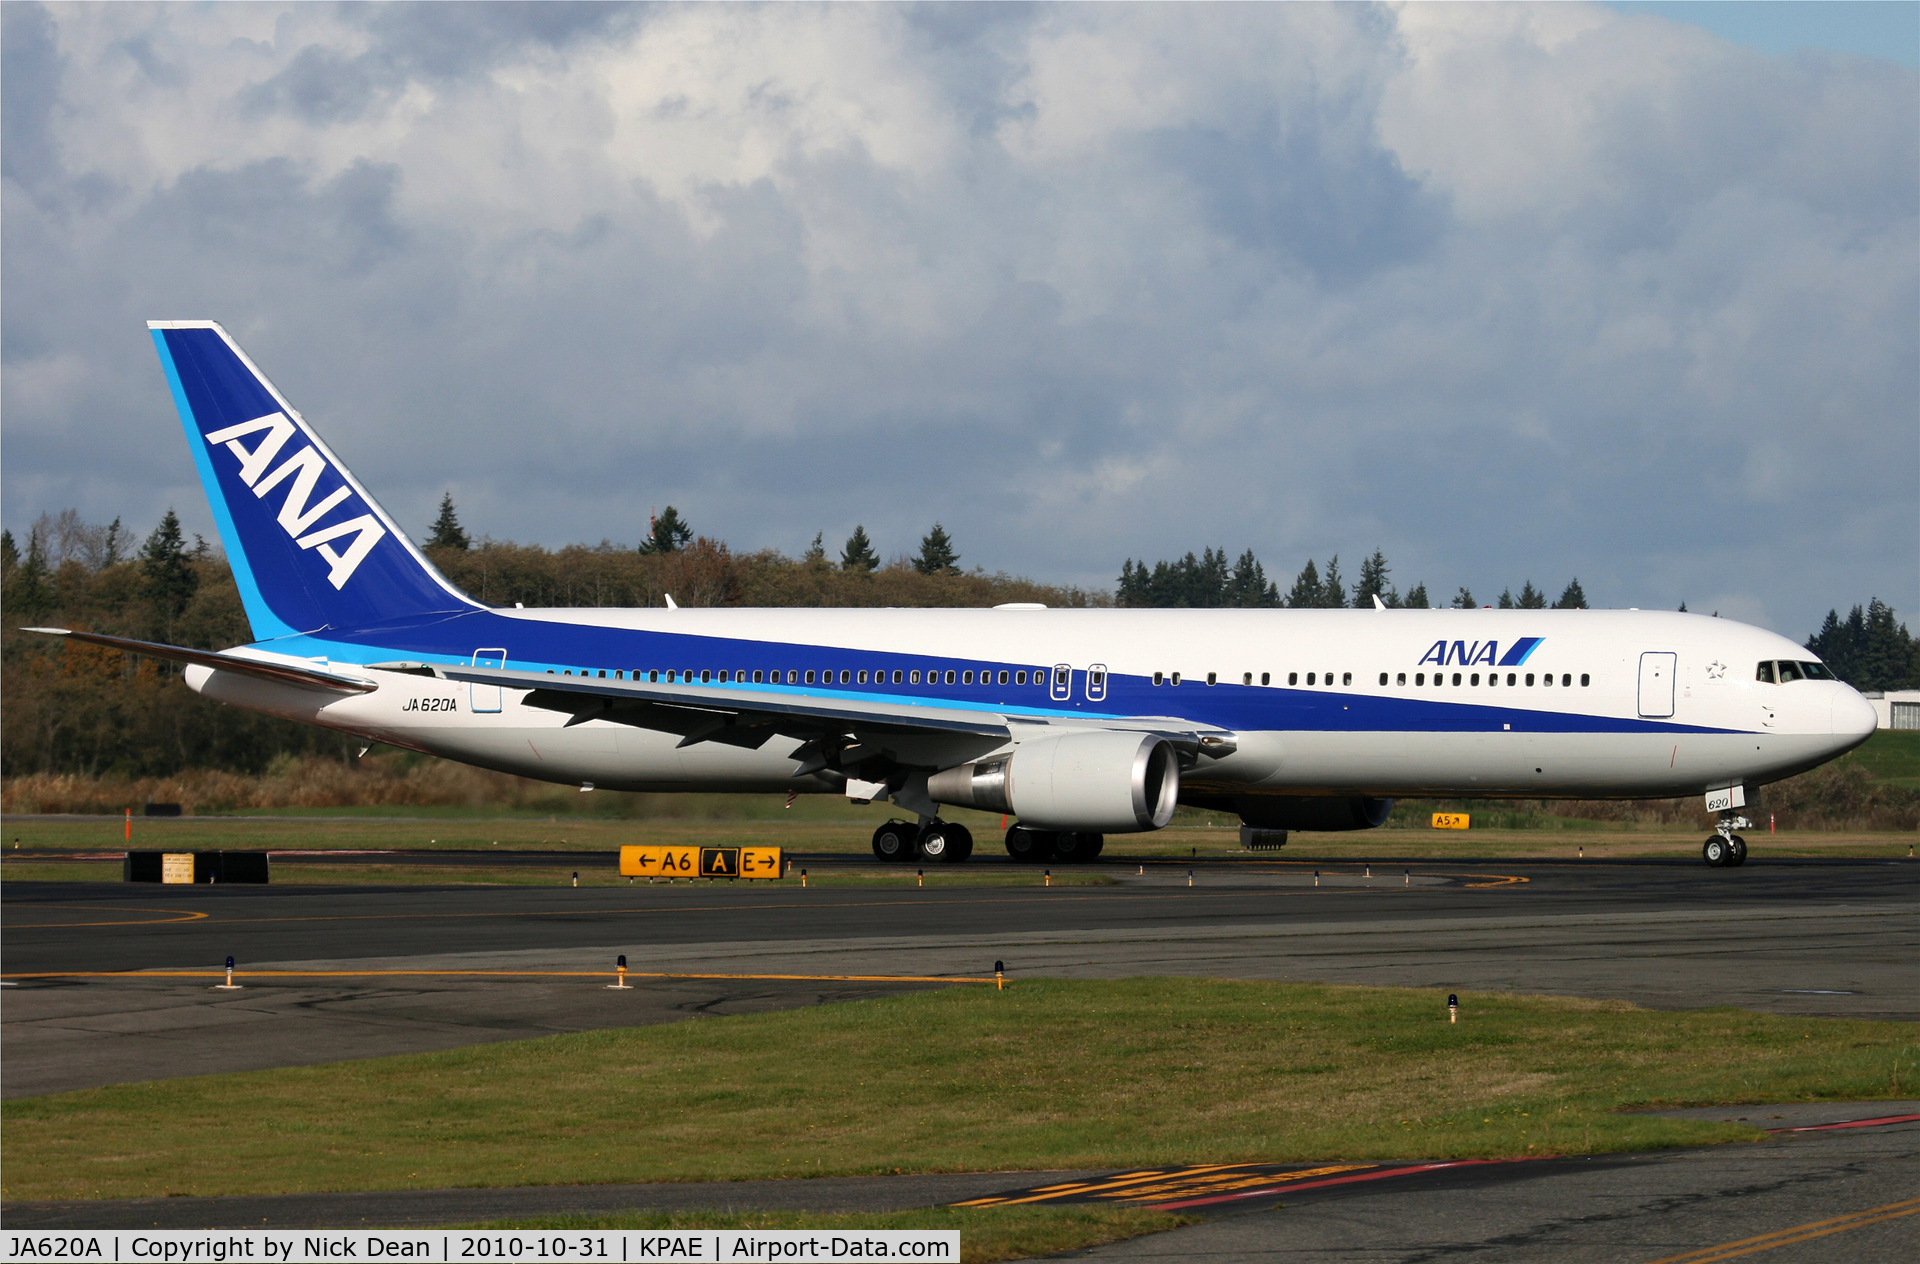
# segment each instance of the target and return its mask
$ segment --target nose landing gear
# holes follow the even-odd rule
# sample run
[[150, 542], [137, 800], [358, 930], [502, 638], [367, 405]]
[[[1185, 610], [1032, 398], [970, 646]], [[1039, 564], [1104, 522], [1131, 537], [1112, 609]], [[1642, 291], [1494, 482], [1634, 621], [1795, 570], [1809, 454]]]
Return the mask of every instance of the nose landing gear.
[[1750, 828], [1752, 823], [1747, 818], [1729, 813], [1722, 813], [1716, 825], [1716, 834], [1708, 838], [1703, 845], [1703, 858], [1706, 864], [1712, 867], [1737, 867], [1743, 864], [1747, 857], [1747, 846], [1744, 839], [1733, 833], [1734, 829]]

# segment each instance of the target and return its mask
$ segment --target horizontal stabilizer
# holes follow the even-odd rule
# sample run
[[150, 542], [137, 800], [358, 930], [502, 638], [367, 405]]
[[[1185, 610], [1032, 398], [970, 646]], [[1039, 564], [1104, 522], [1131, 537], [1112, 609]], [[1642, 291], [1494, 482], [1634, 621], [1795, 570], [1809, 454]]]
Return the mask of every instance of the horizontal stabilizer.
[[318, 670], [212, 651], [200, 650], [81, 631], [53, 628], [24, 628], [23, 631], [57, 636], [131, 653], [245, 675], [299, 687], [345, 693], [367, 693], [379, 688], [375, 683]]

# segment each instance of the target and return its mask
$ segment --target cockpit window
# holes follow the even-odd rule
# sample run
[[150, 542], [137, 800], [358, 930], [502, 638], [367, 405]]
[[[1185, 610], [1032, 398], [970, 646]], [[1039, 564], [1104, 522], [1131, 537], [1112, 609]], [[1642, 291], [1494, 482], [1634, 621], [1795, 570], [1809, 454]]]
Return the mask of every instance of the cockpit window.
[[1802, 679], [1800, 668], [1796, 663], [1789, 661], [1781, 661], [1776, 664], [1779, 683], [1788, 683]]
[[1756, 680], [1765, 683], [1775, 683], [1774, 666], [1772, 662], [1763, 661], [1757, 665]]
[[1814, 662], [1803, 662], [1798, 664], [1807, 679], [1812, 680], [1832, 680], [1836, 679], [1832, 672], [1822, 664]]

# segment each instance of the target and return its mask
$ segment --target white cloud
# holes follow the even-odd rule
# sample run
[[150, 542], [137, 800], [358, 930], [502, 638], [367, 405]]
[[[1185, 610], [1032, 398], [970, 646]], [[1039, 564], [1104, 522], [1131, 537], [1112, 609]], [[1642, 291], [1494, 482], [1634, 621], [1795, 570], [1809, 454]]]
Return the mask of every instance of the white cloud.
[[1576, 572], [1597, 599], [1652, 607], [1742, 582], [1749, 605], [1789, 630], [1875, 591], [1914, 609], [1920, 402], [1920, 221], [1914, 72], [1860, 59], [1764, 56], [1686, 26], [1579, 5], [975, 7], [6, 6], [3, 328], [6, 520], [64, 507], [137, 521], [195, 493], [139, 321], [184, 315], [222, 318], [403, 520], [422, 526], [448, 485], [472, 528], [522, 540], [635, 538], [648, 505], [676, 504], [703, 530], [792, 550], [863, 521], [885, 552], [908, 549], [937, 517], [970, 561], [1066, 580], [1107, 583], [1122, 557], [1252, 545], [1278, 576], [1312, 555], [1386, 548], [1402, 584], [1557, 587]]

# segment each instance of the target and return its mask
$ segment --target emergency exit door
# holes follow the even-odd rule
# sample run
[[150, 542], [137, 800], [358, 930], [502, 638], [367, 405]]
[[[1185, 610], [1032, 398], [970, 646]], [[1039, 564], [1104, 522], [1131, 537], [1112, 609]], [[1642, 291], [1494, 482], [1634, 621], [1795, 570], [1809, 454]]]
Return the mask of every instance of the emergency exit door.
[[[499, 713], [502, 709], [502, 691], [499, 685], [476, 683], [470, 683], [470, 710], [474, 713]], [[504, 648], [475, 650], [472, 660], [472, 666], [500, 669], [504, 667], [506, 652]]]
[[1640, 716], [1651, 718], [1671, 717], [1674, 713], [1676, 654], [1672, 652], [1645, 652], [1640, 657], [1638, 692], [1638, 710]]

